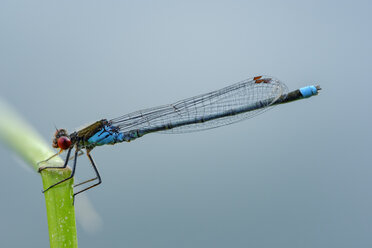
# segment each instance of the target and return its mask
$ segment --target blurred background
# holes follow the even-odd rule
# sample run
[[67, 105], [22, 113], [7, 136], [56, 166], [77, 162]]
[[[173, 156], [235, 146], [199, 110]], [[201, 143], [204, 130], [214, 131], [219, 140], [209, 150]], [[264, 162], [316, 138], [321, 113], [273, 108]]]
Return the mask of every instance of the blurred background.
[[[7, 1], [0, 2], [0, 97], [8, 102], [48, 140], [53, 136], [55, 126], [73, 131], [100, 118], [112, 118], [144, 108], [165, 104], [220, 88], [253, 76], [264, 74], [280, 78], [291, 90], [311, 84], [320, 84], [323, 89], [317, 97], [277, 107], [264, 114], [244, 122], [204, 132], [178, 135], [151, 134], [130, 143], [96, 148], [93, 153], [104, 183], [77, 198], [78, 226], [78, 242], [81, 247], [336, 247], [372, 247], [372, 169], [370, 159], [371, 139], [371, 85], [370, 74], [372, 59], [370, 1], [68, 1]], [[49, 247], [44, 198], [40, 177], [3, 145], [0, 149], [0, 192], [7, 200], [0, 203], [0, 247]], [[79, 160], [77, 172], [78, 181], [94, 176], [85, 156]]]

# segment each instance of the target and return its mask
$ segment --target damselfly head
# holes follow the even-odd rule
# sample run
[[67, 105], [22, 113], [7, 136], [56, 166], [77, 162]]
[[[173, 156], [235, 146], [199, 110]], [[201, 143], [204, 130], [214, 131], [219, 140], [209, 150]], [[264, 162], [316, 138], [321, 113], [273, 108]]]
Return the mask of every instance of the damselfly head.
[[71, 145], [72, 142], [71, 141], [69, 136], [67, 132], [67, 130], [63, 129], [57, 129], [54, 135], [53, 142], [52, 146], [55, 148], [59, 148], [63, 150], [64, 150], [68, 149]]

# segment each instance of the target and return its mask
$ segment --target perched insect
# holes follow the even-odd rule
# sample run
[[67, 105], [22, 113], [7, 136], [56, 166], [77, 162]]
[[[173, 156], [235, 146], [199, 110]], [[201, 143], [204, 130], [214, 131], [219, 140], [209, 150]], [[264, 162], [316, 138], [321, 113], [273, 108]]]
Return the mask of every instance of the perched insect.
[[63, 167], [40, 167], [39, 172], [48, 168], [65, 168], [71, 158], [70, 156], [73, 149], [75, 149], [73, 158], [72, 173], [69, 177], [48, 187], [44, 192], [52, 188], [57, 185], [70, 179], [74, 176], [76, 167], [77, 157], [82, 154], [81, 150], [85, 149], [91, 164], [97, 176], [74, 186], [79, 186], [89, 182], [96, 181], [94, 184], [74, 193], [74, 196], [91, 188], [96, 186], [101, 183], [101, 178], [94, 162], [90, 154], [91, 150], [97, 146], [120, 143], [125, 141], [129, 142], [146, 134], [156, 132], [175, 133], [200, 131], [230, 124], [255, 116], [267, 110], [273, 106], [317, 95], [320, 88], [319, 86], [309, 86], [287, 93], [287, 86], [278, 80], [268, 76], [258, 76], [232, 85], [219, 90], [182, 100], [172, 104], [157, 107], [138, 111], [116, 118], [110, 120], [102, 119], [80, 130], [70, 134], [64, 129], [58, 129], [54, 135], [53, 144], [54, 149], [59, 147], [60, 151], [46, 160], [40, 162], [45, 162], [67, 149], [67, 156]]

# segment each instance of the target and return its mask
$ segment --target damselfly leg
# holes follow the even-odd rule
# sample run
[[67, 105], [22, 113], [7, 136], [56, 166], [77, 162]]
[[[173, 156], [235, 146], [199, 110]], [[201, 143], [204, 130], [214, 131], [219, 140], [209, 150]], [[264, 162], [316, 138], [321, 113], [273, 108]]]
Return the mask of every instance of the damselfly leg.
[[[63, 150], [60, 150], [59, 152], [53, 155], [47, 159], [42, 161], [40, 161], [36, 164], [38, 165], [42, 163], [46, 163], [47, 162], [51, 159], [55, 157], [63, 152]], [[64, 167], [53, 167], [49, 166], [47, 167], [43, 167], [39, 168], [39, 172], [41, 172], [43, 170], [47, 168], [66, 168]], [[81, 150], [80, 150], [77, 156], [79, 157], [80, 156], [84, 154], [85, 153]], [[73, 155], [69, 157], [68, 161], [73, 160], [75, 156], [76, 155]]]
[[[50, 189], [72, 178], [74, 178], [73, 177], [75, 173], [76, 166], [78, 154], [79, 151], [77, 147], [76, 148], [74, 156], [74, 162], [72, 167], [72, 171], [70, 176], [50, 186], [46, 189], [42, 191], [44, 193]], [[63, 167], [45, 167], [41, 169], [53, 168], [58, 169], [62, 169], [67, 167], [67, 165], [72, 148], [73, 147], [69, 148], [65, 163]]]
[[101, 177], [95, 164], [95, 163], [90, 154], [90, 150], [87, 150], [86, 152], [92, 166], [95, 172], [96, 176], [95, 178], [90, 179], [78, 184], [74, 185], [74, 187], [76, 187], [89, 182], [96, 180], [98, 180], [98, 182], [90, 186], [75, 193], [74, 194], [74, 200], [76, 195], [94, 187], [102, 183]]
[[[73, 148], [74, 147], [70, 147], [67, 153], [64, 165], [61, 167], [50, 166], [40, 167], [38, 170], [39, 173], [45, 169], [53, 168], [56, 169], [62, 169], [66, 168], [70, 157], [71, 152]], [[59, 154], [59, 153], [56, 154], [46, 160], [43, 161], [47, 161]], [[44, 162], [42, 161], [38, 163]]]
[[[63, 151], [61, 148], [60, 151], [56, 153], [48, 158], [44, 160], [37, 162], [37, 165], [39, 165], [39, 164], [48, 162], [49, 160], [57, 156], [63, 152]], [[40, 168], [39, 171], [40, 173]]]
[[[79, 152], [77, 156], [79, 157], [80, 156], [84, 154], [85, 153], [81, 150], [79, 150]], [[75, 155], [74, 155], [70, 157], [69, 160], [70, 160], [74, 159]]]

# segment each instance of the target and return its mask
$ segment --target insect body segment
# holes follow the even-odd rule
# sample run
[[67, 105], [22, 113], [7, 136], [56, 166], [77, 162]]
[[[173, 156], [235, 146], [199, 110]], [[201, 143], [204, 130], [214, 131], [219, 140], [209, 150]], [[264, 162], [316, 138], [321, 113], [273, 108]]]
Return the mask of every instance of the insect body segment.
[[[87, 127], [85, 131], [81, 132], [80, 131], [76, 133], [76, 139], [80, 138], [81, 142], [80, 146], [83, 148], [87, 148], [92, 149], [96, 146], [108, 145], [112, 145], [123, 142], [128, 142], [133, 140], [142, 136], [138, 129], [136, 129], [126, 132], [120, 132], [118, 127], [115, 126], [105, 119], [100, 121], [100, 126], [95, 123]], [[86, 134], [94, 134], [90, 136]]]
[[123, 133], [119, 133], [116, 128], [106, 124], [97, 132], [87, 140], [87, 146], [91, 145], [98, 146], [109, 144], [113, 145], [113, 144], [124, 141], [124, 135]]

